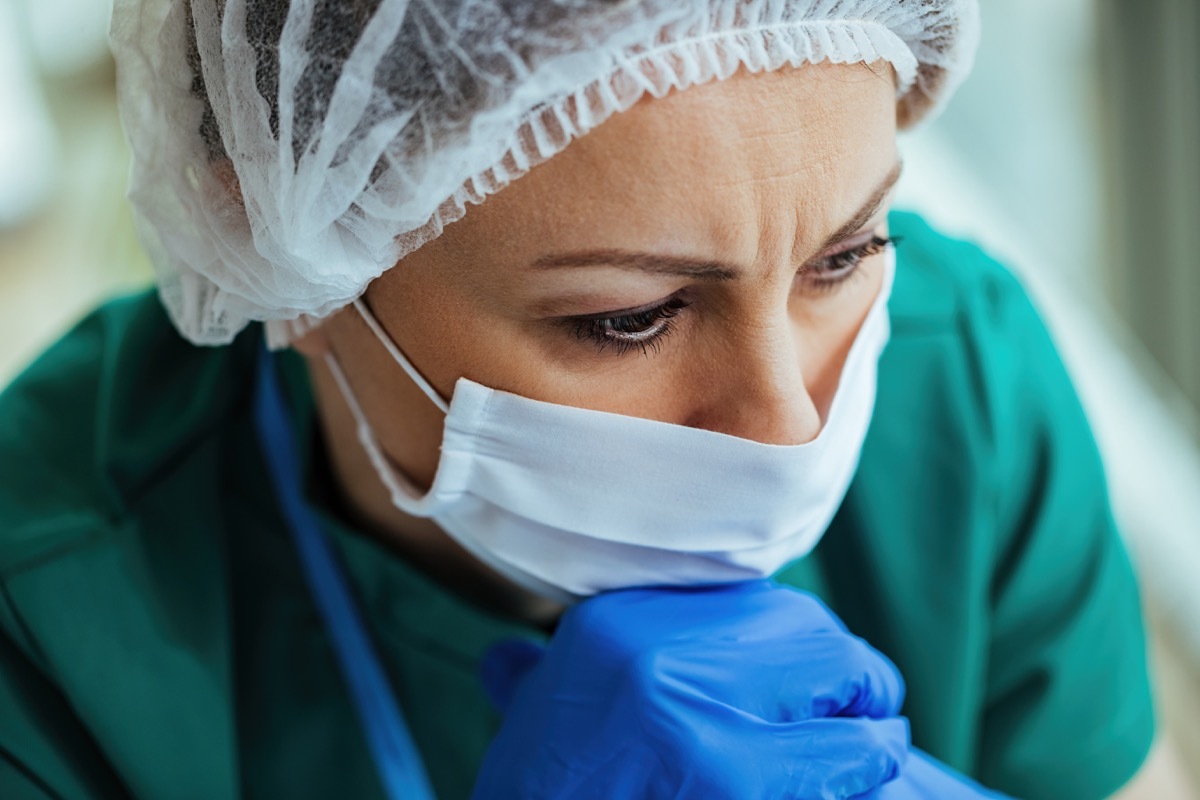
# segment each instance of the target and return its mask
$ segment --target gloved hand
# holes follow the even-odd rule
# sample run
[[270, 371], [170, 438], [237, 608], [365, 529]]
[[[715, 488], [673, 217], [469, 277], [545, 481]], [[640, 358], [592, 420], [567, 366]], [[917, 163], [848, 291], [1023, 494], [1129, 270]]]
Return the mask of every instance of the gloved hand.
[[862, 640], [849, 634], [839, 620], [814, 597], [763, 580], [713, 587], [629, 590], [599, 595], [568, 609], [546, 651], [530, 643], [501, 644], [484, 661], [484, 684], [506, 718], [485, 759], [472, 796], [480, 800], [596, 798], [797, 798], [850, 798], [872, 791], [901, 772], [909, 747], [907, 722], [898, 717], [904, 687], [895, 666]]

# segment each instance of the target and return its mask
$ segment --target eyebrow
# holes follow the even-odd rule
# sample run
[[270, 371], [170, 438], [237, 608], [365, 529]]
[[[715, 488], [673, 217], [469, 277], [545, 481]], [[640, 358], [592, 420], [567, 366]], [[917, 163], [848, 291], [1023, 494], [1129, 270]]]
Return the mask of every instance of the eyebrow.
[[[718, 282], [734, 280], [741, 272], [737, 267], [718, 261], [606, 248], [545, 255], [535, 260], [531, 266], [540, 269], [605, 266], [621, 269], [682, 276]], [[818, 252], [822, 252], [848, 238], [877, 214], [888, 194], [899, 180], [903, 167], [903, 161], [897, 161], [881, 183], [864, 204], [849, 220], [826, 239]]]

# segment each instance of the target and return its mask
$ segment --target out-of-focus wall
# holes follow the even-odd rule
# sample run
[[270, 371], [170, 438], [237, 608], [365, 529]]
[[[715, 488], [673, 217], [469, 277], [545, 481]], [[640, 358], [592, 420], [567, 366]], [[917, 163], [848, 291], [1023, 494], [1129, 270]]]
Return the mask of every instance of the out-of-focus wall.
[[107, 14], [103, 0], [2, 0], [0, 10], [0, 126], [0, 386], [102, 298], [149, 284], [149, 267], [133, 236], [131, 213], [123, 198], [129, 157], [115, 111], [112, 65], [105, 45]]
[[990, 194], [1019, 230], [1075, 289], [1090, 295], [1100, 290], [1103, 240], [1099, 230], [1105, 210], [1099, 87], [1095, 75], [1099, 55], [1094, 0], [983, 0], [983, 42], [969, 81], [931, 130], [963, 158], [978, 184]]
[[[1195, 311], [1200, 297], [1200, 4], [1194, 0], [1099, 0], [1100, 40], [1104, 55], [1098, 75], [1105, 101], [1102, 107], [1110, 190], [1105, 197], [1108, 213], [1106, 282], [1112, 302], [1193, 410], [1200, 407], [1200, 315]], [[1200, 426], [1194, 428], [1195, 441], [1200, 444]]]

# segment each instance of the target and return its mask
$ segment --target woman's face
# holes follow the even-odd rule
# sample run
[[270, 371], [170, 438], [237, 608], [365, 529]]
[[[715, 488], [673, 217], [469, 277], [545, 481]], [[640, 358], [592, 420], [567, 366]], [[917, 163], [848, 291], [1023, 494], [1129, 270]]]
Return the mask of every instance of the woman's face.
[[[369, 286], [365, 299], [390, 336], [443, 396], [449, 398], [459, 377], [535, 399], [703, 428], [768, 443], [799, 444], [815, 438], [832, 399], [846, 353], [881, 286], [889, 193], [899, 173], [895, 139], [895, 90], [890, 69], [826, 64], [755, 75], [745, 74], [643, 102], [621, 113], [479, 206]], [[351, 307], [337, 314], [296, 347], [311, 356], [334, 352], [389, 456], [419, 484], [429, 485], [437, 467], [442, 415], [405, 375]], [[346, 416], [319, 360], [312, 359], [318, 398], [335, 421]]]

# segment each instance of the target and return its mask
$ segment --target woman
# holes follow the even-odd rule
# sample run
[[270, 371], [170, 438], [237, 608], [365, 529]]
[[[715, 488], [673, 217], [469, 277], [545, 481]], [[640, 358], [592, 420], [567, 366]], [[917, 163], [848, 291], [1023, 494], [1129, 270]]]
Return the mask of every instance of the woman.
[[4, 797], [418, 797], [425, 788], [439, 797], [985, 797], [993, 789], [1026, 798], [1134, 797], [1147, 780], [1176, 781], [1169, 762], [1154, 761], [1132, 785], [1154, 736], [1137, 589], [1112, 523], [1097, 453], [1054, 348], [1016, 281], [981, 253], [889, 208], [900, 172], [894, 136], [942, 104], [969, 66], [978, 10], [966, 0], [823, 2], [498, 2], [118, 0], [113, 30], [124, 118], [135, 156], [131, 193], [170, 321], [196, 348], [174, 336], [157, 300], [141, 296], [104, 306], [36, 363], [0, 400], [0, 510], [5, 594], [0, 792]]

